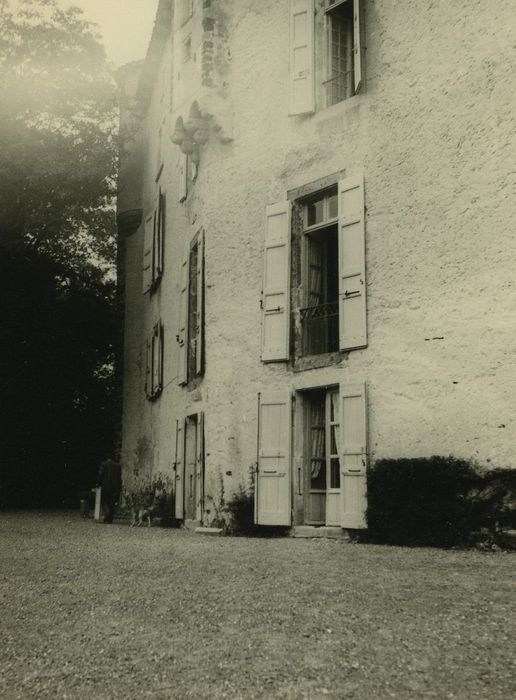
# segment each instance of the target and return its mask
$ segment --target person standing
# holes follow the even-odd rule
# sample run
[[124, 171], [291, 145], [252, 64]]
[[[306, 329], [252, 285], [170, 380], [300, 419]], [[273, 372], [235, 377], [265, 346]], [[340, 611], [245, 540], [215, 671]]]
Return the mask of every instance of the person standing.
[[104, 523], [112, 523], [115, 511], [115, 507], [119, 499], [121, 488], [121, 467], [120, 463], [112, 459], [108, 459], [101, 463], [99, 471], [99, 485], [101, 488], [101, 507]]

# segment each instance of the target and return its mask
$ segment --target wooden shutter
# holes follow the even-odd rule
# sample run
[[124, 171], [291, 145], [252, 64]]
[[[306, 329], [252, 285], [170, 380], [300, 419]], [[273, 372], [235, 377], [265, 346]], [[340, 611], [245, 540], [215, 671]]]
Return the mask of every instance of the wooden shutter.
[[183, 418], [182, 420], [176, 420], [176, 433], [175, 456], [175, 490], [174, 494], [175, 504], [175, 518], [179, 520], [184, 518], [184, 467], [185, 445], [185, 436], [186, 432], [185, 427], [186, 422]]
[[160, 190], [159, 194], [157, 222], [156, 253], [156, 273], [155, 275], [156, 279], [162, 275], [164, 267], [164, 244], [165, 236], [166, 214], [166, 194]]
[[188, 193], [189, 175], [189, 158], [188, 154], [182, 154], [181, 172], [180, 187], [180, 196], [179, 201], [180, 203], [184, 202], [187, 198]]
[[157, 325], [157, 329], [155, 341], [157, 348], [156, 355], [157, 367], [155, 370], [155, 393], [161, 393], [163, 386], [163, 362], [164, 358], [163, 354], [164, 346], [164, 339], [163, 326], [160, 321]]
[[345, 178], [339, 184], [339, 350], [349, 350], [367, 346], [366, 293], [365, 240], [364, 182], [362, 176]]
[[177, 337], [178, 347], [178, 383], [182, 385], [187, 383], [187, 373], [188, 317], [189, 278], [189, 255], [190, 247], [188, 243], [185, 249], [183, 257], [181, 275], [180, 309], [179, 307], [180, 317]]
[[153, 248], [154, 226], [154, 212], [147, 216], [145, 221], [144, 232], [143, 263], [143, 270], [142, 289], [143, 293], [149, 292], [152, 286], [153, 268]]
[[364, 10], [361, 6], [361, 0], [353, 0], [353, 9], [354, 25], [353, 29], [354, 47], [354, 87], [355, 93], [359, 92], [362, 86], [362, 61], [363, 57], [362, 36], [362, 18], [361, 14]]
[[341, 413], [340, 418], [340, 460], [341, 482], [341, 526], [345, 528], [360, 529], [366, 527], [366, 509], [367, 505], [366, 486], [367, 444], [367, 419], [366, 388], [364, 383], [342, 384], [340, 388]]
[[203, 365], [204, 317], [204, 246], [205, 240], [204, 229], [201, 229], [198, 234], [197, 245], [197, 268], [196, 273], [197, 295], [197, 311], [196, 334], [196, 366], [195, 370], [197, 375], [201, 374], [203, 370]]
[[290, 261], [289, 249], [290, 225], [290, 202], [283, 202], [266, 207], [266, 224], [264, 262], [264, 275], [262, 305], [262, 361], [268, 361], [289, 360], [289, 341], [290, 309], [289, 269]]
[[290, 66], [289, 89], [289, 114], [293, 115], [313, 112], [315, 104], [314, 89], [314, 0], [290, 0]]
[[256, 502], [255, 515], [257, 524], [290, 526], [291, 522], [291, 488], [290, 465], [291, 425], [291, 404], [290, 393], [286, 392], [265, 392], [260, 395], [258, 405], [258, 465], [256, 477]]
[[145, 393], [148, 399], [152, 396], [152, 385], [151, 362], [151, 341], [148, 337], [145, 344]]
[[159, 324], [156, 324], [153, 330], [151, 346], [152, 356], [152, 395], [154, 396], [157, 394], [159, 385], [159, 344], [160, 340], [159, 335]]
[[202, 522], [204, 511], [204, 457], [205, 453], [204, 446], [204, 412], [197, 413], [196, 432], [196, 491], [197, 495], [196, 514], [196, 518]]

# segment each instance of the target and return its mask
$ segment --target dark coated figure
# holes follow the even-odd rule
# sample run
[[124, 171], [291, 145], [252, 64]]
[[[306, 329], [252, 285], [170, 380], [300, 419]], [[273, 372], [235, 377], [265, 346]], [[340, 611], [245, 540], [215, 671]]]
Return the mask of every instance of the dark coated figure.
[[115, 511], [115, 507], [119, 499], [121, 488], [121, 467], [119, 463], [112, 459], [108, 459], [101, 463], [99, 471], [99, 485], [101, 488], [101, 506], [104, 523], [112, 523]]

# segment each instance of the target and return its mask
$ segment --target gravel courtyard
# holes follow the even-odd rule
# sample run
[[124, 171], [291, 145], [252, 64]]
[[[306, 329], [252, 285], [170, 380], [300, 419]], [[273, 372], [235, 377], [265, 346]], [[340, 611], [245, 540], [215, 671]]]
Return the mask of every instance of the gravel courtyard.
[[380, 547], [323, 540], [212, 538], [178, 530], [131, 528], [126, 524], [101, 525], [72, 514], [1, 513], [0, 518], [0, 698], [54, 698], [340, 698], [377, 699], [454, 698], [516, 698], [515, 662], [514, 575], [516, 558], [511, 554]]

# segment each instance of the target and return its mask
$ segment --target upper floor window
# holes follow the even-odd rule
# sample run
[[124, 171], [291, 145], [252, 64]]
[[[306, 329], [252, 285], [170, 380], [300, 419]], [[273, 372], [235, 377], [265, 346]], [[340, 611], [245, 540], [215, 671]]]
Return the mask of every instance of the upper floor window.
[[335, 104], [354, 95], [361, 89], [363, 77], [363, 17], [362, 8], [363, 0], [290, 0], [290, 74], [289, 111], [291, 115], [307, 113]]
[[155, 399], [161, 394], [163, 387], [163, 350], [164, 336], [162, 323], [158, 321], [153, 328], [151, 333], [146, 342], [146, 357], [145, 388], [147, 399]]
[[162, 276], [164, 268], [164, 245], [165, 231], [166, 199], [165, 193], [159, 187], [157, 199], [153, 210], [149, 212], [145, 220], [144, 237], [143, 266], [142, 289], [143, 293], [152, 293], [157, 286]]
[[[291, 206], [290, 201], [269, 205], [266, 210], [266, 222], [262, 303], [262, 361], [285, 360], [362, 348], [367, 345], [365, 245], [365, 214], [363, 177], [359, 175], [345, 178], [332, 185], [326, 180], [324, 189], [300, 196]], [[329, 356], [327, 362], [334, 361]]]
[[204, 365], [203, 339], [204, 335], [204, 231], [202, 228], [188, 244], [183, 260], [182, 271], [181, 302], [181, 311], [179, 331], [177, 337], [179, 348], [178, 359], [179, 363], [178, 372], [179, 384], [185, 384], [203, 373]]

